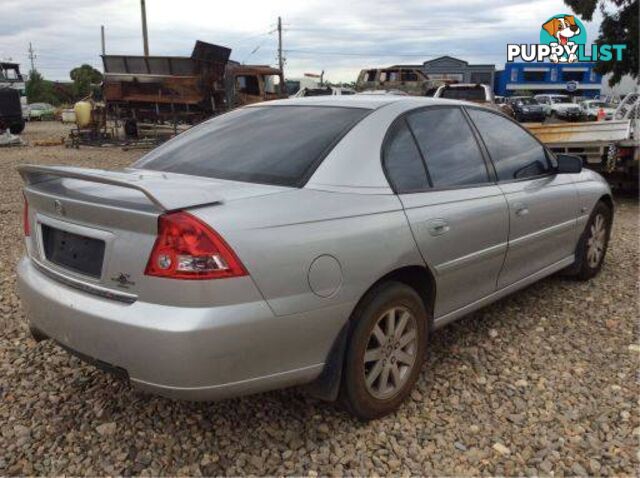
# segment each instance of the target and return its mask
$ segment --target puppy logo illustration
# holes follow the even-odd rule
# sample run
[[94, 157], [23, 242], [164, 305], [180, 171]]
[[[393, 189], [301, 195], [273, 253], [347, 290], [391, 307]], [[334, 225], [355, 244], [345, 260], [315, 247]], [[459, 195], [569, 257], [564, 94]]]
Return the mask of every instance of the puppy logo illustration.
[[578, 44], [584, 44], [586, 41], [586, 31], [579, 19], [572, 15], [561, 14], [552, 17], [543, 24], [540, 37], [540, 44], [547, 44], [553, 47], [561, 46], [567, 53], [563, 54], [553, 53], [548, 57], [553, 63], [563, 62], [573, 63], [578, 61], [578, 57], [576, 53]]
[[581, 20], [577, 16], [561, 13], [548, 18], [541, 26], [539, 32], [539, 43], [507, 43], [507, 62], [512, 63], [519, 60], [526, 63], [537, 62], [572, 63], [578, 62], [601, 61], [607, 62], [612, 61], [621, 61], [628, 46], [620, 43], [612, 44], [606, 44], [602, 43], [592, 44], [587, 48], [587, 31]]

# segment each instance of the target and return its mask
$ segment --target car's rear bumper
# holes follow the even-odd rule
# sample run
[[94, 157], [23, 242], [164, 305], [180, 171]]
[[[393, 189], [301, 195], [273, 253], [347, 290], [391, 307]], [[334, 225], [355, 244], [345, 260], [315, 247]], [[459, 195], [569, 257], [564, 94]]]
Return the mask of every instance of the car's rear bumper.
[[18, 265], [18, 289], [31, 325], [42, 333], [91, 362], [95, 361], [126, 372], [132, 383], [139, 388], [173, 398], [196, 400], [212, 400], [284, 387], [309, 382], [320, 374], [330, 348], [342, 325], [346, 309], [327, 309], [286, 316], [275, 316], [265, 301], [206, 308], [173, 307], [137, 301], [131, 304], [120, 303], [71, 288], [50, 278], [38, 270], [28, 258], [23, 258]]

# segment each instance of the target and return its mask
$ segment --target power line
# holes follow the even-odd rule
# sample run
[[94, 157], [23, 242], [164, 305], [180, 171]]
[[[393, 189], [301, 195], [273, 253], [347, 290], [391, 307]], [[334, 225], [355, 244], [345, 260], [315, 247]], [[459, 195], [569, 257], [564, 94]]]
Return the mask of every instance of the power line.
[[[403, 27], [395, 26], [391, 27], [386, 25], [384, 26], [368, 26], [365, 28], [361, 28], [350, 26], [341, 26], [331, 25], [333, 26], [321, 27], [300, 27], [296, 26], [286, 28], [285, 31], [315, 32], [326, 34], [328, 30], [333, 31], [342, 31], [347, 33], [364, 32], [370, 33], [377, 30], [381, 33], [389, 32], [436, 31], [443, 31], [443, 27], [434, 25], [424, 26]], [[495, 29], [495, 25], [471, 23], [465, 24], [458, 24], [457, 27], [463, 29], [467, 27], [470, 29]]]
[[250, 57], [254, 54], [259, 50], [266, 44], [269, 39], [270, 38], [266, 38], [259, 44], [255, 47], [254, 47], [250, 53], [245, 56], [241, 62], [241, 63], [245, 64], [249, 57]]
[[308, 55], [339, 56], [371, 57], [399, 57], [414, 58], [418, 57], [423, 58], [434, 58], [444, 56], [468, 54], [487, 54], [487, 52], [476, 53], [470, 52], [459, 53], [448, 51], [450, 52], [442, 52], [436, 53], [430, 52], [429, 54], [421, 53], [401, 54], [403, 53], [373, 52], [356, 52], [334, 51], [319, 51], [307, 49], [286, 49], [285, 52], [290, 53], [295, 53]]
[[274, 28], [270, 30], [269, 31], [255, 34], [250, 34], [252, 35], [242, 37], [236, 40], [230, 42], [236, 44], [244, 42], [251, 39], [266, 35], [270, 35], [276, 32], [278, 28]]
[[[334, 51], [322, 51], [299, 49], [287, 49], [286, 52], [289, 53], [291, 52], [295, 53], [315, 55], [358, 56], [360, 57], [369, 56], [403, 57], [413, 58], [418, 57], [425, 57], [424, 53], [407, 54], [372, 52], [356, 52]], [[429, 56], [444, 56], [450, 53], [433, 53]]]

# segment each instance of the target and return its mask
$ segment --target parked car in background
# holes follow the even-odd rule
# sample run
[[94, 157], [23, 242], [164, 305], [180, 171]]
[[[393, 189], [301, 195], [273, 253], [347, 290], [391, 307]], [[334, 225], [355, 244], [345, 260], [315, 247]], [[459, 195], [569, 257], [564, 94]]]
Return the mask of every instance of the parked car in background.
[[514, 96], [508, 98], [507, 101], [513, 110], [515, 119], [520, 122], [544, 122], [546, 118], [545, 112], [542, 106], [533, 97], [527, 96]]
[[433, 96], [436, 98], [441, 98], [463, 100], [485, 105], [489, 107], [497, 110], [511, 117], [514, 116], [513, 110], [508, 103], [496, 104], [492, 90], [490, 86], [482, 84], [453, 83], [455, 84], [445, 84], [438, 87]]
[[599, 119], [602, 110], [603, 118], [601, 119], [611, 120], [616, 110], [616, 107], [603, 101], [593, 100], [587, 100], [581, 102], [579, 105], [583, 115], [586, 120], [595, 121]]
[[424, 96], [434, 87], [435, 83], [427, 78], [424, 72], [418, 68], [397, 66], [399, 67], [383, 68], [365, 69], [360, 71], [356, 84], [356, 91], [361, 92], [373, 90], [399, 90], [411, 95], [420, 96]]
[[8, 129], [13, 134], [19, 134], [24, 130], [25, 122], [22, 113], [22, 109], [20, 99], [20, 94], [18, 90], [13, 88], [6, 88], [2, 87], [0, 90], [0, 133], [1, 133]]
[[55, 116], [55, 108], [51, 104], [45, 103], [34, 103], [29, 105], [29, 120], [53, 120]]
[[351, 95], [279, 100], [243, 108], [209, 119], [153, 150], [128, 169], [117, 171], [35, 165], [17, 167], [25, 182], [24, 239], [27, 253], [18, 264], [18, 289], [35, 338], [51, 338], [80, 357], [126, 377], [139, 388], [175, 398], [210, 400], [302, 384], [317, 397], [340, 401], [351, 413], [366, 420], [393, 412], [410, 393], [419, 375], [434, 330], [563, 268], [583, 281], [599, 273], [606, 253], [613, 213], [610, 189], [597, 173], [583, 169], [580, 158], [552, 154], [522, 126], [497, 111], [467, 102], [388, 95]]
[[325, 87], [319, 86], [321, 87], [306, 87], [299, 90], [296, 94], [292, 96], [297, 98], [301, 97], [318, 96], [332, 96], [349, 95], [353, 95], [356, 93], [353, 89], [344, 87], [324, 86]]
[[566, 95], [552, 94], [540, 94], [534, 96], [537, 102], [543, 106], [546, 116], [553, 118], [561, 119], [569, 121], [577, 121], [581, 119], [582, 113], [578, 104], [574, 103], [570, 97]]
[[361, 92], [355, 93], [358, 95], [369, 95], [376, 96], [393, 95], [406, 96], [410, 96], [409, 94], [404, 91], [398, 90], [367, 90]]
[[292, 78], [288, 77], [285, 81], [286, 91], [289, 96], [293, 96], [303, 88], [316, 88], [320, 86], [319, 78], [303, 76], [304, 77]]
[[21, 106], [22, 116], [24, 120], [25, 121], [29, 121], [30, 110], [29, 105], [25, 103], [21, 103]]
[[76, 114], [74, 109], [62, 109], [60, 112], [60, 121], [63, 123], [75, 123], [76, 121]]

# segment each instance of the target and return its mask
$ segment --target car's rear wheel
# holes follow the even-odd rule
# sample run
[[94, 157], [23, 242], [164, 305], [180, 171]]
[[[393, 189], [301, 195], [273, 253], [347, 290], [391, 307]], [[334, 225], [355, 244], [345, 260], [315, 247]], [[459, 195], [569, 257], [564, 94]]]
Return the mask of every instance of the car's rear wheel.
[[414, 289], [400, 282], [388, 282], [372, 290], [362, 301], [357, 308], [352, 319], [354, 324], [347, 347], [341, 394], [341, 401], [349, 411], [358, 417], [366, 420], [380, 417], [393, 412], [410, 393], [419, 375], [424, 358], [427, 338], [427, 315], [423, 302]]
[[596, 204], [578, 244], [576, 251], [576, 262], [573, 269], [574, 275], [578, 280], [587, 280], [598, 274], [602, 267], [608, 247], [609, 240], [612, 221], [612, 209], [602, 201]]

